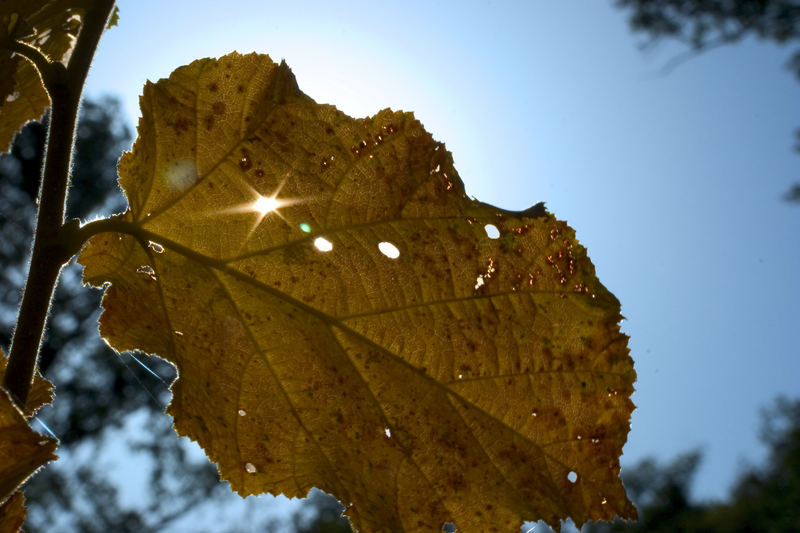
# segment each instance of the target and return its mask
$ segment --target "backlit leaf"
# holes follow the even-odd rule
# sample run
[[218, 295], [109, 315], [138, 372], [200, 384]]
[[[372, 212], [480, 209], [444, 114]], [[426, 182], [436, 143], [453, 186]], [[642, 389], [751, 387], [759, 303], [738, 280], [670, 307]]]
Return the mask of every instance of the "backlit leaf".
[[[40, 467], [47, 462], [57, 458], [53, 453], [57, 445], [57, 441], [41, 435], [31, 429], [24, 415], [14, 404], [5, 389], [0, 386], [0, 505], [4, 504], [15, 493], [22, 483]], [[21, 501], [11, 502], [0, 511], [0, 524], [7, 520], [11, 521], [18, 514]], [[0, 360], [5, 361], [4, 356], [0, 350]]]
[[121, 234], [97, 234], [81, 254], [86, 280], [97, 285], [108, 282], [100, 331], [117, 350], [139, 349], [165, 357], [180, 370], [170, 408], [177, 432], [198, 441], [236, 491], [243, 495], [267, 492], [302, 497], [315, 486], [341, 499], [355, 527], [364, 531], [436, 531], [451, 521], [462, 531], [511, 531], [525, 520], [546, 519], [551, 525], [570, 515], [575, 521], [636, 516], [619, 480], [619, 456], [627, 436], [635, 375], [625, 336], [619, 330], [620, 304], [597, 280], [593, 266], [571, 228], [545, 211], [541, 203], [524, 212], [506, 211], [469, 199], [443, 144], [434, 141], [412, 114], [385, 110], [368, 119], [353, 119], [300, 93], [288, 66], [275, 64], [266, 56], [233, 54], [217, 60], [199, 60], [144, 88], [138, 141], [120, 163], [120, 179], [132, 208], [115, 222]]
[[[31, 418], [42, 406], [51, 404], [53, 399], [53, 385], [47, 380], [43, 378], [39, 372], [36, 372], [33, 382], [26, 401], [26, 407], [23, 413], [26, 418]], [[0, 351], [0, 376], [4, 375], [8, 360]]]
[[[67, 62], [77, 37], [85, 8], [80, 5], [86, 3], [73, 0], [32, 1], [28, 0], [4, 0], [0, 4], [0, 32], [7, 32], [8, 36], [37, 48], [52, 61]], [[49, 98], [43, 86], [40, 76], [30, 62], [0, 46], [0, 151], [7, 151], [14, 134], [28, 121], [39, 119], [49, 105]]]
[[8, 499], [4, 503], [0, 505], [0, 531], [7, 533], [11, 533], [20, 531], [26, 516], [26, 509], [24, 505], [25, 501], [22, 491], [18, 491]]

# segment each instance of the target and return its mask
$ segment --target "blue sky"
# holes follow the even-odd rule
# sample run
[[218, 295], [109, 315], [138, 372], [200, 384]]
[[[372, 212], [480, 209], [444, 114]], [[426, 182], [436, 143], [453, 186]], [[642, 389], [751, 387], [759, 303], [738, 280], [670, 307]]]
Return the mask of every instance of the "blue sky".
[[613, 9], [611, 2], [469, 1], [347, 2], [345, 7], [326, 2], [186, 1], [120, 0], [121, 23], [104, 37], [87, 84], [88, 95], [111, 93], [121, 96], [132, 124], [138, 119], [138, 96], [146, 79], [156, 80], [196, 58], [254, 51], [285, 59], [295, 73], [301, 89], [319, 102], [331, 103], [353, 116], [368, 116], [386, 107], [413, 111], [435, 138], [446, 143], [470, 195], [507, 209], [522, 209], [544, 200], [552, 213], [570, 223], [593, 259], [601, 280], [620, 299], [638, 376], [632, 427], [622, 460], [624, 466], [652, 454], [663, 460], [699, 446], [706, 453], [695, 486], [698, 497], [723, 497], [742, 464], [764, 458], [757, 436], [760, 409], [779, 394], [798, 397], [800, 304], [800, 206], [784, 203], [780, 197], [800, 176], [800, 157], [792, 151], [793, 131], [800, 126], [800, 85], [784, 67], [789, 51], [751, 40], [692, 59], [665, 76], [659, 69], [683, 49], [667, 43], [645, 53], [638, 46], [642, 39], [629, 32], [625, 13]]

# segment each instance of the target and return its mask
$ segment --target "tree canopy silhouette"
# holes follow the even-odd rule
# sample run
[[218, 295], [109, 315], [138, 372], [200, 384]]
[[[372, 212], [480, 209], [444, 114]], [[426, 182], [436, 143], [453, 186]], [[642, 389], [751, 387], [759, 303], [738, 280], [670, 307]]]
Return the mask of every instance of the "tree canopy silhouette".
[[[652, 45], [663, 39], [674, 39], [686, 45], [688, 50], [669, 61], [665, 67], [667, 71], [696, 54], [752, 37], [786, 46], [796, 46], [786, 66], [800, 82], [800, 19], [800, 4], [795, 0], [755, 0], [751, 1], [729, 0], [716, 1], [702, 0], [617, 0], [616, 5], [624, 11], [629, 12], [629, 20], [632, 30], [647, 36], [647, 45]], [[796, 183], [783, 195], [786, 201], [800, 203], [800, 183]], [[800, 130], [797, 130], [796, 150], [800, 153]]]
[[[665, 37], [680, 41], [695, 51], [703, 51], [723, 45], [737, 42], [747, 37], [755, 37], [781, 44], [791, 45], [800, 39], [800, 7], [795, 0], [719, 1], [697, 0], [617, 0], [617, 6], [630, 12], [630, 23], [633, 30], [648, 35], [652, 43]], [[800, 48], [792, 56], [788, 66], [800, 81]]]

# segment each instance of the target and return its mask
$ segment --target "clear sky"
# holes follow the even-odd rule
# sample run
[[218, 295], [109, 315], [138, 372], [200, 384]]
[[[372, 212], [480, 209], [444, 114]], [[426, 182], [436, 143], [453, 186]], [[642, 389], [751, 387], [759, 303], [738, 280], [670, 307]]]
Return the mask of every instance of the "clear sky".
[[87, 87], [88, 95], [119, 94], [132, 123], [139, 117], [137, 99], [145, 80], [166, 77], [175, 68], [201, 57], [218, 57], [231, 51], [267, 53], [292, 67], [301, 89], [319, 102], [331, 103], [353, 116], [368, 116], [386, 107], [413, 111], [435, 138], [446, 143], [470, 195], [506, 209], [523, 209], [542, 200], [558, 218], [568, 221], [594, 261], [601, 281], [620, 299], [638, 376], [632, 427], [622, 460], [624, 466], [651, 454], [663, 460], [700, 446], [705, 453], [694, 492], [698, 497], [723, 497], [744, 460], [757, 461], [764, 456], [758, 440], [759, 409], [779, 394], [800, 395], [800, 206], [784, 203], [780, 197], [800, 176], [800, 156], [792, 152], [793, 131], [800, 126], [800, 85], [785, 68], [788, 51], [753, 41], [720, 49], [687, 62], [665, 76], [659, 69], [682, 49], [668, 44], [646, 53], [637, 46], [643, 39], [628, 32], [626, 14], [613, 8], [610, 1], [501, 1], [309, 2], [120, 0], [121, 22], [102, 40]]

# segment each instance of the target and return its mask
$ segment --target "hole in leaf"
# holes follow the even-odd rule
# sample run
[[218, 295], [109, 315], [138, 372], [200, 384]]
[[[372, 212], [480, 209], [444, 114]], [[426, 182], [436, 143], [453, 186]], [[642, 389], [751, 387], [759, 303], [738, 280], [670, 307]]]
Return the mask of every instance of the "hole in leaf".
[[245, 470], [249, 473], [256, 473], [257, 469], [256, 468], [253, 464], [248, 462], [248, 463], [245, 464]]
[[567, 476], [567, 478], [570, 483], [574, 483], [577, 481], [578, 477], [577, 473], [573, 471], [570, 471]]
[[138, 267], [136, 271], [138, 273], [147, 275], [152, 280], [156, 280], [156, 277], [154, 269], [149, 265], [143, 265], [139, 267]]
[[399, 249], [393, 244], [389, 242], [382, 242], [378, 244], [379, 250], [386, 256], [392, 259], [395, 259], [399, 257], [400, 253]]
[[490, 239], [497, 239], [500, 237], [500, 233], [498, 229], [495, 225], [491, 224], [486, 224], [484, 227], [485, 231], [487, 235]]
[[306, 233], [310, 233], [311, 229], [310, 225], [306, 223], [301, 223], [299, 226], [300, 230]]
[[385, 435], [390, 438], [391, 438], [391, 432], [390, 428], [386, 427], [385, 430]]
[[164, 252], [164, 248], [162, 245], [152, 241], [149, 241], [149, 248], [155, 252], [156, 253], [160, 254]]
[[331, 242], [326, 239], [322, 237], [318, 237], [314, 242], [314, 246], [321, 252], [328, 252], [332, 250], [333, 246]]
[[246, 411], [241, 409], [239, 410], [238, 411], [238, 415], [243, 417], [246, 416]]

